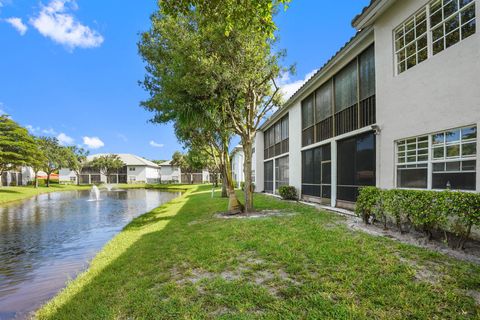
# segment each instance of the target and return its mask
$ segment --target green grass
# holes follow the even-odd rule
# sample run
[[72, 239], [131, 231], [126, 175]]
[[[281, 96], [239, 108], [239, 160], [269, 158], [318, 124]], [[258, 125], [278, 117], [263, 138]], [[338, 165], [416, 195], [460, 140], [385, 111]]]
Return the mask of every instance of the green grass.
[[48, 188], [43, 186], [36, 188], [32, 186], [3, 187], [0, 187], [0, 204], [4, 204], [10, 202], [21, 200], [32, 197], [36, 195], [45, 193], [61, 191], [67, 191], [87, 189], [91, 188], [91, 186], [62, 185], [55, 184]]
[[220, 198], [218, 192], [212, 200], [209, 186], [191, 187], [180, 197], [134, 220], [103, 249], [92, 262], [90, 268], [67, 286], [68, 287], [36, 313], [39, 319], [321, 319], [480, 319], [480, 308], [467, 293], [480, 290], [480, 267], [453, 259], [437, 253], [362, 233], [349, 230], [342, 222], [342, 218], [328, 212], [320, 212], [309, 206], [284, 201], [256, 194], [255, 202], [258, 209], [280, 209], [287, 215], [257, 219], [218, 219], [213, 213], [225, 210], [227, 201]]

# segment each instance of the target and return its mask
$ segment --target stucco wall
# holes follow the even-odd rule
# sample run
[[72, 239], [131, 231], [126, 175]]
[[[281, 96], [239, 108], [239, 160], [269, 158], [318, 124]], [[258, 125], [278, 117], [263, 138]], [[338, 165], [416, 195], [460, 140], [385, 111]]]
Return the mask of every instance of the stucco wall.
[[[146, 167], [138, 166], [127, 166], [127, 181], [130, 182], [131, 182], [131, 176], [135, 176], [136, 181], [133, 182], [145, 182], [146, 180]], [[136, 170], [132, 171], [131, 172], [131, 168], [133, 168]]]
[[[377, 90], [377, 122], [381, 129], [381, 133], [377, 138], [377, 183], [381, 188], [395, 188], [395, 148], [394, 141], [399, 139], [426, 134], [458, 127], [475, 124], [480, 128], [480, 44], [478, 20], [480, 13], [480, 2], [476, 2], [477, 14], [477, 33], [410, 69], [399, 75], [395, 75], [395, 69], [393, 41], [393, 30], [402, 22], [428, 2], [427, 0], [405, 0], [398, 1], [379, 18], [375, 25], [376, 86]], [[477, 191], [480, 191], [480, 171], [477, 163]], [[480, 159], [480, 148], [477, 148], [477, 159]]]
[[146, 178], [149, 179], [160, 179], [160, 168], [146, 167]]
[[289, 184], [297, 189], [297, 191], [300, 195], [301, 189], [302, 178], [301, 163], [302, 159], [301, 152], [302, 141], [301, 114], [301, 104], [302, 103], [298, 102], [292, 106], [289, 111]]
[[264, 189], [264, 169], [263, 165], [264, 161], [264, 132], [258, 131], [255, 138], [255, 162], [253, 162], [255, 166], [255, 179], [256, 177], [255, 186], [255, 192], [262, 192]]

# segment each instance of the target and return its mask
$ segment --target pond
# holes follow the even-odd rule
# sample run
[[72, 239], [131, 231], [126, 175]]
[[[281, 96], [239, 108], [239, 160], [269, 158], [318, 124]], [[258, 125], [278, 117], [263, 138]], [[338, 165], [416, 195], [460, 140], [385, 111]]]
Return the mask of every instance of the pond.
[[87, 267], [89, 262], [102, 247], [129, 222], [134, 218], [178, 196], [180, 194], [146, 189], [100, 191], [98, 201], [87, 191], [60, 192], [40, 195], [22, 202], [0, 206], [0, 319], [24, 318], [56, 294], [70, 280]]

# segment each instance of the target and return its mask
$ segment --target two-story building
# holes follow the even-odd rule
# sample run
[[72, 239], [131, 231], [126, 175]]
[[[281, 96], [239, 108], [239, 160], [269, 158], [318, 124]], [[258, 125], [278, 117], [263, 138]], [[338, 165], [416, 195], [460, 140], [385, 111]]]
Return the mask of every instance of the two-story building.
[[[153, 162], [136, 155], [130, 154], [116, 154], [124, 164], [124, 166], [116, 171], [111, 173], [108, 177], [101, 173], [98, 168], [84, 167], [79, 177], [79, 184], [93, 184], [108, 183], [112, 184], [123, 183], [146, 183], [155, 184], [161, 182], [161, 171], [160, 166]], [[77, 183], [77, 176], [75, 172], [67, 168], [63, 168], [59, 170], [59, 181], [65, 183]], [[98, 157], [107, 155], [109, 154], [95, 154], [87, 157], [87, 161], [91, 161]]]
[[349, 41], [271, 117], [264, 123], [257, 134], [255, 145], [256, 155], [255, 167], [257, 192], [275, 193], [279, 186], [288, 184], [297, 188], [303, 199], [324, 203], [333, 206], [352, 208], [361, 186], [377, 186], [383, 188], [409, 188], [435, 190], [446, 189], [480, 191], [480, 173], [477, 169], [480, 119], [480, 39], [476, 26], [480, 11], [479, 0], [373, 0], [351, 23], [358, 33]]

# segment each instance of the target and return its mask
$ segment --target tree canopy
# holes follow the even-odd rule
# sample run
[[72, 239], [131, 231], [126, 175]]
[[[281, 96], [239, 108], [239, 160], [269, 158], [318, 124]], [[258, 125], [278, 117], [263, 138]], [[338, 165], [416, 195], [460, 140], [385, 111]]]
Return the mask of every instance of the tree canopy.
[[[245, 202], [247, 211], [253, 211], [252, 183], [251, 174], [253, 141], [258, 128], [269, 111], [275, 106], [281, 105], [281, 94], [275, 81], [285, 70], [279, 64], [285, 52], [273, 50], [275, 26], [272, 19], [280, 5], [290, 1], [252, 0], [235, 1], [231, 0], [221, 1], [193, 0], [177, 1], [160, 0], [161, 11], [152, 16], [152, 27], [150, 31], [143, 34], [139, 47], [140, 53], [147, 63], [147, 74], [142, 84], [152, 97], [141, 104], [148, 110], [155, 112], [154, 122], [176, 121], [177, 127], [185, 129], [184, 119], [195, 118], [192, 114], [202, 114], [209, 118], [222, 122], [211, 122], [214, 126], [227, 129], [225, 133], [240, 135], [245, 152]], [[197, 126], [201, 125], [197, 117]]]
[[118, 155], [114, 154], [110, 154], [108, 155], [104, 155], [97, 157], [90, 162], [89, 165], [96, 169], [100, 171], [100, 173], [104, 175], [108, 178], [116, 171], [126, 165], [125, 164], [121, 159], [120, 159]]
[[37, 158], [39, 152], [34, 138], [29, 134], [27, 130], [19, 125], [5, 114], [0, 117], [0, 175], [6, 171], [17, 169], [17, 167], [29, 164]]
[[47, 174], [47, 179], [46, 183], [47, 187], [50, 186], [50, 175], [56, 171], [63, 167], [68, 167], [68, 160], [71, 156], [71, 150], [66, 147], [61, 146], [57, 138], [47, 137], [38, 137], [37, 141], [45, 156], [45, 161], [41, 169]]

